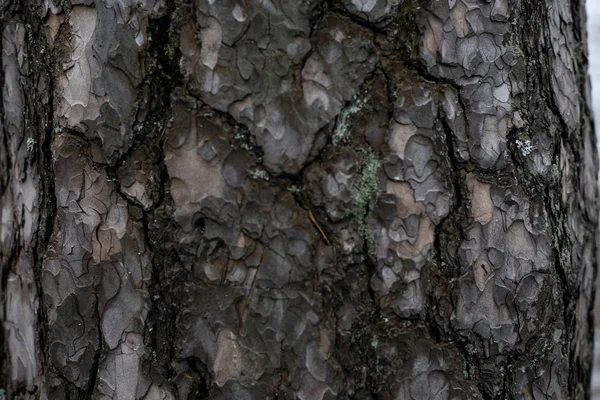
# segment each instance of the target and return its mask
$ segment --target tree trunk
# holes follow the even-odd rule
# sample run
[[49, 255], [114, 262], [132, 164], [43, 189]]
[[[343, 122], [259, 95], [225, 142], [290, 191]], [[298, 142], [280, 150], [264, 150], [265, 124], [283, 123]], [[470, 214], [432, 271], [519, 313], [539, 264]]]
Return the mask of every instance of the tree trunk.
[[593, 327], [592, 304], [598, 234], [597, 156], [591, 118], [583, 0], [138, 0], [0, 0], [2, 79], [0, 170], [1, 364], [0, 399], [304, 399], [583, 399], [589, 396]]

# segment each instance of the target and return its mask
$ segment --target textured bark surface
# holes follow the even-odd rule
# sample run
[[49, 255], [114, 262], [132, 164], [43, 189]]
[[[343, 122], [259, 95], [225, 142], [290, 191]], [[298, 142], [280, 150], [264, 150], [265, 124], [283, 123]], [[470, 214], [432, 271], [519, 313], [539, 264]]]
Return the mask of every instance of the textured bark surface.
[[138, 0], [0, 0], [2, 83], [0, 160], [1, 372], [0, 399], [305, 399], [583, 399], [589, 396], [593, 327], [591, 311], [597, 249], [597, 157], [589, 107], [584, 7], [581, 0]]

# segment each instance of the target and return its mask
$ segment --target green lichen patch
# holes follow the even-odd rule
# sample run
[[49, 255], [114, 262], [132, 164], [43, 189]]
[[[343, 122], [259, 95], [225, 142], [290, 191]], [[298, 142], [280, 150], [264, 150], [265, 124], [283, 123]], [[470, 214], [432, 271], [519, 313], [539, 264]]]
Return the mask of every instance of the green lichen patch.
[[301, 191], [301, 187], [293, 184], [293, 185], [288, 186], [287, 190], [292, 193], [295, 194], [300, 193]]
[[379, 181], [378, 174], [381, 163], [372, 149], [368, 148], [361, 151], [361, 169], [360, 178], [356, 186], [353, 206], [350, 213], [352, 218], [357, 222], [359, 231], [364, 240], [366, 245], [370, 252], [375, 248], [375, 243], [367, 223], [367, 218], [370, 211], [370, 204], [376, 200], [379, 187]]
[[270, 176], [266, 170], [260, 168], [256, 168], [256, 169], [250, 172], [250, 177], [255, 180], [259, 180], [268, 181], [270, 180]]
[[378, 339], [376, 335], [373, 335], [373, 337], [371, 343], [371, 348], [372, 346], [375, 350], [377, 348], [379, 341], [378, 343]]
[[523, 157], [525, 157], [531, 153], [534, 149], [530, 139], [526, 139], [524, 140], [518, 139], [515, 142], [518, 149]]
[[27, 149], [28, 152], [30, 153], [34, 151], [35, 149], [36, 144], [36, 140], [33, 138], [28, 138], [26, 143]]
[[346, 107], [342, 109], [338, 117], [337, 123], [335, 127], [334, 131], [332, 135], [332, 144], [336, 146], [341, 143], [348, 143], [350, 138], [350, 129], [351, 125], [350, 121], [350, 117], [354, 114], [358, 113], [362, 108], [365, 102], [365, 101], [355, 96], [351, 102]]

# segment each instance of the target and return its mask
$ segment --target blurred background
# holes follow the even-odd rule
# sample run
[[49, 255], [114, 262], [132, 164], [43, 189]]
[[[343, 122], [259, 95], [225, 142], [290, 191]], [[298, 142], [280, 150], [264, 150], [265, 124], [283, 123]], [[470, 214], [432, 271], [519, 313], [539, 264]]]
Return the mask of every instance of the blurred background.
[[[600, 0], [586, 0], [588, 31], [589, 67], [589, 72], [592, 83], [592, 94], [596, 133], [598, 135], [600, 131], [600, 40], [597, 39], [600, 34]], [[593, 400], [600, 400], [600, 294], [600, 280], [597, 279], [597, 292], [595, 304], [595, 319], [596, 323], [595, 342], [595, 354], [594, 371], [592, 381]]]

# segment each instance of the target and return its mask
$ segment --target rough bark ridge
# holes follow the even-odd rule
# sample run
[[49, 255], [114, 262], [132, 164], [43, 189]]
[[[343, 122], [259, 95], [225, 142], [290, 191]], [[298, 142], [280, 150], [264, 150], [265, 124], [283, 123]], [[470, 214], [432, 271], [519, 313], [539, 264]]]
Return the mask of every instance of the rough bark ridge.
[[0, 398], [21, 399], [517, 399], [587, 399], [592, 355], [592, 285], [597, 254], [597, 157], [589, 107], [583, 0], [278, 0], [264, 1], [240, 0], [0, 0], [2, 83], [0, 161], [1, 373]]

